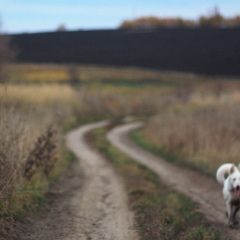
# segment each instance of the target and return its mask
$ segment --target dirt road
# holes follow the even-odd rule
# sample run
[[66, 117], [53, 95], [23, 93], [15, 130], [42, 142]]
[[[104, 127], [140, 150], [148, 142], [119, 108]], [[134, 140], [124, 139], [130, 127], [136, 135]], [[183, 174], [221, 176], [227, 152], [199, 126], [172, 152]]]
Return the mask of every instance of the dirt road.
[[[68, 175], [64, 177], [56, 187], [50, 192], [52, 203], [42, 211], [31, 215], [22, 223], [18, 224], [14, 234], [15, 238], [10, 239], [27, 240], [39, 239], [52, 240], [75, 240], [79, 239], [84, 240], [135, 240], [139, 239], [135, 226], [133, 214], [128, 208], [126, 193], [121, 180], [117, 175], [111, 165], [103, 158], [86, 144], [84, 136], [87, 132], [93, 129], [105, 126], [108, 122], [100, 122], [81, 127], [69, 133], [66, 138], [68, 147], [74, 152], [81, 161], [77, 161]], [[164, 183], [192, 198], [195, 202], [199, 203], [199, 211], [203, 212], [210, 221], [219, 228], [224, 230], [231, 239], [240, 239], [240, 229], [228, 229], [225, 214], [225, 207], [221, 192], [221, 186], [214, 179], [206, 177], [196, 172], [170, 164], [159, 158], [137, 147], [129, 138], [129, 132], [142, 126], [142, 123], [133, 123], [117, 127], [108, 133], [107, 137], [110, 142], [133, 158], [147, 166], [158, 174]]]
[[206, 177], [197, 172], [187, 169], [168, 163], [162, 159], [150, 153], [143, 150], [135, 145], [129, 138], [129, 132], [144, 125], [140, 122], [136, 123], [133, 123], [117, 127], [108, 133], [107, 137], [110, 142], [134, 159], [150, 168], [158, 174], [163, 182], [173, 188], [183, 193], [199, 204], [199, 210], [204, 213], [207, 218], [221, 229], [222, 229], [233, 239], [240, 239], [240, 229], [229, 229], [227, 226], [227, 220], [225, 216], [225, 205], [221, 193], [222, 187], [214, 179]]
[[84, 126], [70, 132], [66, 137], [66, 141], [68, 146], [76, 155], [81, 161], [76, 163], [70, 177], [66, 178], [58, 187], [63, 197], [59, 199], [42, 211], [36, 215], [30, 216], [25, 223], [18, 225], [19, 230], [16, 239], [21, 239], [67, 240], [135, 240], [139, 239], [135, 229], [133, 213], [129, 211], [127, 196], [121, 180], [117, 175], [109, 162], [103, 158], [86, 144], [84, 137], [87, 132], [93, 129], [105, 126], [108, 122], [104, 121]]
[[68, 147], [82, 160], [87, 178], [86, 184], [81, 193], [82, 197], [81, 201], [75, 198], [75, 201], [79, 202], [79, 207], [76, 213], [80, 217], [86, 219], [79, 227], [79, 233], [81, 237], [78, 239], [115, 240], [133, 240], [137, 239], [137, 235], [134, 229], [133, 214], [129, 211], [127, 203], [127, 196], [122, 183], [109, 163], [87, 145], [84, 139], [84, 135], [89, 131], [93, 129], [105, 126], [108, 122], [99, 122], [101, 123], [90, 124], [78, 129], [68, 134], [67, 139]]

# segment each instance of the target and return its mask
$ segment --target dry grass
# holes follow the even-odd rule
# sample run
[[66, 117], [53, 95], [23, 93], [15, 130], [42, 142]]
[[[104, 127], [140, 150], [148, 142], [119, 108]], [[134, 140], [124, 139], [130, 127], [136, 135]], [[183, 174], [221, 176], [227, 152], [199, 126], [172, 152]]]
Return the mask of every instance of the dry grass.
[[45, 82], [49, 81], [60, 82], [64, 81], [68, 79], [68, 73], [64, 67], [65, 66], [52, 64], [53, 65], [43, 64], [38, 64], [40, 65], [32, 64], [13, 64], [8, 66], [9, 71], [11, 74], [11, 81], [16, 83], [27, 82], [36, 82], [34, 81], [41, 82]]
[[206, 82], [204, 81], [196, 86], [193, 90], [191, 94], [190, 101], [190, 103], [195, 104], [199, 106], [204, 106], [208, 107], [217, 106], [222, 106], [236, 104], [240, 102], [240, 88], [239, 79], [237, 80], [223, 80], [219, 79], [221, 80], [210, 81]]
[[[1, 117], [0, 122], [0, 130], [1, 134], [0, 147], [0, 161], [1, 165], [0, 172], [1, 177], [0, 181], [0, 185], [1, 195], [8, 189], [4, 186], [8, 185], [10, 188], [14, 181], [17, 176], [20, 172], [20, 167], [24, 160], [24, 156], [26, 155], [27, 151], [26, 147], [23, 143], [26, 141], [25, 137], [26, 127], [23, 123], [22, 117], [19, 113], [15, 107], [7, 106], [0, 104], [0, 113]], [[11, 178], [14, 174], [15, 176]]]
[[[13, 185], [17, 183], [25, 170], [25, 166], [34, 151], [42, 151], [46, 150], [48, 154], [52, 155], [52, 149], [49, 148], [54, 148], [54, 143], [56, 142], [55, 135], [56, 135], [55, 130], [51, 127], [48, 119], [41, 119], [41, 126], [37, 125], [39, 122], [34, 119], [39, 116], [38, 114], [34, 115], [34, 109], [29, 112], [22, 109], [18, 106], [0, 104], [0, 116], [1, 114], [0, 125], [1, 136], [0, 145], [0, 155], [1, 165], [0, 172], [1, 170], [0, 188], [1, 194], [8, 193], [8, 188], [11, 189], [11, 184]], [[48, 159], [45, 153], [44, 158], [47, 162], [50, 158], [49, 156]], [[36, 141], [37, 139], [37, 143], [33, 143]], [[42, 154], [41, 152], [38, 154]]]
[[39, 136], [33, 147], [30, 151], [24, 164], [23, 173], [23, 177], [27, 179], [28, 181], [32, 179], [36, 173], [40, 171], [43, 174], [48, 178], [50, 173], [53, 169], [58, 159], [57, 156], [56, 145], [57, 141], [56, 139], [57, 133], [53, 126], [49, 126], [46, 130], [47, 131], [40, 136]]
[[100, 116], [110, 118], [115, 118], [124, 116], [129, 115], [141, 115], [141, 116], [155, 113], [176, 100], [177, 99], [173, 99], [167, 95], [159, 95], [161, 96], [153, 95], [143, 95], [135, 94], [137, 95], [107, 93], [95, 92], [90, 91], [83, 94], [80, 98], [83, 105], [81, 112], [89, 116], [93, 116], [95, 117]]
[[71, 104], [76, 101], [75, 95], [73, 90], [70, 86], [66, 85], [52, 84], [45, 84], [23, 85], [17, 85], [11, 84], [6, 86], [4, 85], [0, 85], [0, 96], [6, 96], [2, 99], [8, 102], [17, 103], [23, 105], [28, 105], [26, 106], [33, 105], [48, 106], [52, 104], [58, 105], [56, 104], [62, 105]]
[[[9, 89], [2, 87], [2, 91], [0, 95], [0, 130], [1, 134], [0, 143], [0, 195], [0, 214], [1, 232], [7, 231], [7, 227], [12, 227], [13, 221], [12, 219], [27, 208], [31, 208], [38, 205], [38, 200], [42, 198], [48, 187], [49, 182], [47, 178], [57, 161], [58, 154], [55, 147], [57, 143], [58, 135], [49, 125], [53, 123], [56, 128], [60, 120], [53, 107], [48, 108], [45, 104], [32, 104], [24, 95], [24, 99], [17, 101], [12, 99], [13, 93], [9, 94]], [[26, 173], [28, 169], [34, 170], [28, 166], [31, 160], [35, 170], [31, 172], [31, 178]]]
[[199, 90], [192, 93], [187, 103], [178, 105], [151, 118], [148, 122], [143, 134], [147, 140], [167, 153], [174, 156], [185, 163], [209, 173], [213, 174], [219, 165], [226, 162], [230, 162], [239, 163], [240, 147], [240, 134], [239, 129], [240, 125], [240, 107], [239, 109], [240, 97], [239, 84], [233, 88], [222, 88], [220, 92], [216, 83], [216, 88], [212, 87], [204, 92], [202, 92], [200, 87]]

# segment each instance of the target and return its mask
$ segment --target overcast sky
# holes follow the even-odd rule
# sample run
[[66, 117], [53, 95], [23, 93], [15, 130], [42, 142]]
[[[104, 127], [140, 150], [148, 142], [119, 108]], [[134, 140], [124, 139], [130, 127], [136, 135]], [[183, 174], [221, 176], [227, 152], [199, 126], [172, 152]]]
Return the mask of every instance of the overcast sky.
[[55, 31], [60, 24], [64, 24], [68, 30], [91, 29], [106, 29], [118, 27], [123, 20], [146, 16], [169, 17], [181, 17], [191, 19], [196, 19], [201, 15], [209, 14], [217, 5], [222, 14], [228, 17], [240, 14], [240, 0], [1, 0], [0, 5], [0, 17], [2, 24], [1, 28], [4, 32], [13, 33], [32, 32]]

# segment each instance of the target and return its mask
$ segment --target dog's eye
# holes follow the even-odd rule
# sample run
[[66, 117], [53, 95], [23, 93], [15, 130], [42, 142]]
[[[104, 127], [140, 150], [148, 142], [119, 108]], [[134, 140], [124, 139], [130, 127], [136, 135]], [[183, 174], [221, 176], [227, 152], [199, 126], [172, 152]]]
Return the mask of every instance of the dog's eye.
[[233, 178], [233, 181], [236, 181], [236, 178]]

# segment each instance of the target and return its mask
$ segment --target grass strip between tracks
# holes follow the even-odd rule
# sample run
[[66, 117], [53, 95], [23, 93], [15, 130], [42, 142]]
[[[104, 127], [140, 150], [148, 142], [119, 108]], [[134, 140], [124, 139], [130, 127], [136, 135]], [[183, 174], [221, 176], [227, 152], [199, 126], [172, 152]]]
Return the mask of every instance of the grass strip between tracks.
[[214, 225], [206, 221], [203, 215], [197, 211], [197, 204], [193, 203], [190, 199], [181, 194], [170, 189], [161, 183], [157, 175], [153, 172], [143, 165], [137, 163], [116, 148], [109, 144], [105, 137], [108, 130], [108, 128], [100, 128], [102, 129], [97, 129], [87, 134], [86, 138], [91, 145], [96, 148], [110, 161], [112, 162], [118, 173], [124, 180], [129, 200], [130, 207], [134, 211], [139, 234], [143, 240], [157, 239], [200, 240], [220, 240], [224, 239]]

